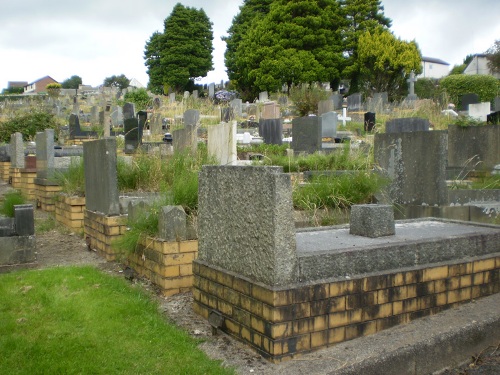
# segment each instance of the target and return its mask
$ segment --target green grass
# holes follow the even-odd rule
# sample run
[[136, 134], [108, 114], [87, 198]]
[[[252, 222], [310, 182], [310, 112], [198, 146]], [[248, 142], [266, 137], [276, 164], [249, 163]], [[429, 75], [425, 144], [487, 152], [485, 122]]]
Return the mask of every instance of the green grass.
[[500, 175], [494, 175], [486, 177], [473, 181], [472, 185], [472, 189], [500, 189]]
[[83, 157], [78, 158], [73, 158], [67, 170], [63, 172], [57, 170], [53, 178], [56, 183], [61, 187], [63, 192], [71, 196], [85, 196], [85, 185], [84, 166]]
[[157, 304], [138, 287], [131, 286], [123, 279], [104, 274], [92, 267], [60, 267], [50, 269], [18, 272], [0, 275], [0, 372], [4, 374], [159, 374], [233, 374], [232, 370], [222, 368], [217, 361], [210, 360], [197, 347], [198, 342], [179, 329], [167, 323], [164, 317], [159, 313]]
[[4, 195], [2, 203], [0, 207], [0, 214], [9, 217], [14, 217], [14, 205], [18, 205], [25, 204], [26, 200], [23, 196], [19, 191], [10, 191]]

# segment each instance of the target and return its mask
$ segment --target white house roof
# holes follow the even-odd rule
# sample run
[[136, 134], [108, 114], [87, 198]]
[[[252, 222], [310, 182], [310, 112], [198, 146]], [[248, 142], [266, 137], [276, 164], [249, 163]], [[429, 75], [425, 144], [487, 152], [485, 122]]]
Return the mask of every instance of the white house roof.
[[137, 79], [133, 78], [130, 81], [129, 86], [135, 87], [138, 88], [144, 88], [144, 85], [140, 83]]
[[422, 60], [422, 61], [427, 62], [438, 64], [446, 65], [450, 65], [450, 64], [442, 60], [436, 58], [428, 57], [424, 57], [423, 55]]

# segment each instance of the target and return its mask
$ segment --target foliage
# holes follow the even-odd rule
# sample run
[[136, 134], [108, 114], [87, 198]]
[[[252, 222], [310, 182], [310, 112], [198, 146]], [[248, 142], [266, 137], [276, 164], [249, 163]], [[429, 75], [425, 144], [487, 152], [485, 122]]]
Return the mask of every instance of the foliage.
[[337, 176], [320, 176], [313, 178], [311, 182], [303, 185], [296, 185], [293, 191], [293, 200], [295, 207], [302, 210], [332, 208], [347, 208], [354, 204], [358, 204], [369, 203], [374, 195], [386, 182], [379, 174], [368, 171], [359, 170], [351, 173], [347, 173]]
[[472, 189], [500, 189], [500, 175], [492, 175], [490, 176], [484, 177], [472, 182]]
[[78, 86], [82, 84], [82, 79], [81, 77], [77, 75], [74, 75], [69, 78], [63, 81], [62, 84], [62, 88], [67, 89], [77, 89], [80, 87]]
[[319, 101], [323, 100], [328, 99], [329, 93], [320, 87], [316, 85], [309, 85], [303, 84], [301, 85], [293, 86], [291, 90], [289, 96], [294, 105], [296, 111], [299, 116], [306, 116], [309, 114], [317, 114], [318, 106]]
[[148, 94], [147, 90], [143, 88], [139, 88], [127, 92], [124, 97], [125, 102], [130, 102], [135, 103], [136, 107], [136, 110], [146, 110], [152, 103], [152, 101]]
[[458, 106], [460, 105], [460, 97], [465, 94], [470, 93], [475, 93], [478, 95], [480, 102], [485, 102], [492, 101], [498, 93], [500, 88], [500, 82], [492, 76], [486, 75], [451, 75], [441, 79], [440, 84], [441, 88], [449, 95], [451, 102]]
[[486, 52], [487, 56], [488, 64], [489, 69], [494, 73], [500, 73], [500, 38], [499, 40], [495, 40], [494, 45]]
[[415, 94], [421, 99], [434, 99], [439, 93], [438, 81], [436, 79], [428, 78], [419, 78], [415, 83]]
[[178, 3], [174, 7], [172, 13], [164, 20], [164, 33], [155, 32], [146, 43], [145, 50], [145, 64], [148, 68], [148, 73], [152, 82], [151, 86], [155, 92], [160, 92], [166, 86], [178, 91], [187, 88], [197, 77], [203, 77], [213, 68], [212, 55], [213, 47], [212, 43], [213, 39], [212, 25], [204, 10], [188, 7]]
[[129, 87], [130, 81], [124, 74], [122, 74], [118, 76], [114, 75], [105, 78], [103, 84], [106, 87], [117, 87], [121, 90], [122, 90]]
[[[271, 3], [269, 12], [264, 17], [255, 19], [238, 45], [234, 56], [235, 64], [241, 73], [245, 74], [244, 82], [251, 82], [255, 90], [266, 90], [272, 92], [281, 91], [283, 84], [289, 89], [295, 84], [317, 82], [331, 82], [339, 79], [344, 59], [342, 55], [341, 30], [344, 20], [341, 16], [339, 3], [335, 0], [313, 1], [294, 1], [276, 0]], [[237, 82], [238, 89], [244, 88]]]
[[455, 65], [451, 70], [449, 74], [449, 75], [462, 74], [465, 70], [474, 57], [474, 55], [470, 54], [464, 58], [462, 65]]
[[83, 158], [72, 158], [70, 164], [66, 170], [62, 171], [57, 170], [54, 175], [53, 179], [60, 187], [61, 185], [62, 192], [71, 196], [85, 196], [85, 186], [84, 165]]
[[24, 87], [11, 87], [7, 88], [4, 88], [2, 91], [2, 95], [3, 95], [22, 94], [24, 91]]
[[42, 132], [46, 129], [57, 129], [58, 125], [54, 114], [45, 111], [38, 108], [32, 108], [30, 112], [17, 114], [3, 122], [0, 123], [0, 142], [9, 143], [11, 134], [19, 131], [23, 136], [23, 140], [33, 140], [35, 137], [37, 132]]
[[198, 347], [199, 341], [191, 338], [188, 334], [168, 322], [160, 311], [157, 302], [138, 285], [132, 285], [122, 278], [113, 276], [89, 266], [81, 267], [62, 267], [16, 272], [0, 275], [0, 346], [2, 350], [0, 365], [3, 374], [225, 374], [233, 374], [232, 370], [220, 366], [218, 361], [210, 360]]
[[418, 75], [422, 70], [421, 63], [421, 55], [417, 45], [414, 41], [407, 42], [395, 37], [392, 33], [386, 30], [380, 28], [372, 32], [368, 31], [361, 35], [359, 39], [358, 54], [360, 69], [360, 81], [364, 92], [366, 96], [370, 96], [374, 92], [388, 92], [390, 98], [404, 95], [403, 91], [406, 87], [406, 80], [412, 70]]
[[55, 98], [59, 96], [61, 89], [62, 85], [58, 83], [49, 83], [48, 85], [47, 83], [46, 89], [48, 94], [51, 98]]
[[10, 191], [5, 194], [3, 198], [2, 204], [0, 207], [0, 214], [9, 217], [14, 217], [14, 205], [19, 205], [27, 203], [25, 199], [19, 191]]
[[[383, 14], [384, 8], [379, 0], [345, 0], [341, 2], [342, 13], [347, 22], [343, 31], [343, 39], [344, 53], [348, 56], [342, 76], [350, 79], [349, 92], [354, 93], [361, 90], [360, 82], [362, 65], [359, 60], [358, 50], [360, 37], [367, 31], [373, 32], [380, 28], [387, 30], [391, 25], [392, 21]], [[336, 88], [336, 84], [332, 84], [332, 88]]]

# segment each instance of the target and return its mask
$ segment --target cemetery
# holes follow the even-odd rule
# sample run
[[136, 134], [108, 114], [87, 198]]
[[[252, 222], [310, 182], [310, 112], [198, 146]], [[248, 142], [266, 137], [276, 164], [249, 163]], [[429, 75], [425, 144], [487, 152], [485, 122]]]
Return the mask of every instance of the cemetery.
[[[492, 112], [486, 103], [476, 107], [473, 98], [462, 98], [468, 108], [454, 116], [436, 111], [429, 115], [434, 105], [410, 92], [403, 103], [389, 103], [386, 92], [364, 100], [360, 94], [338, 95], [318, 101], [314, 109], [299, 113], [292, 100], [263, 93], [255, 103], [243, 103], [240, 99], [214, 100], [215, 87], [211, 87], [208, 98], [189, 93], [164, 97], [151, 94], [151, 107], [139, 108], [133, 103], [117, 103], [111, 92], [93, 96], [49, 98], [45, 104], [61, 126], [49, 127], [27, 137], [19, 131], [9, 134], [8, 142], [0, 147], [0, 178], [22, 193], [35, 209], [51, 213], [57, 222], [84, 237], [88, 248], [110, 262], [119, 261], [131, 268], [137, 276], [149, 279], [165, 296], [191, 292], [194, 300], [193, 309], [214, 327], [244, 342], [270, 361], [279, 362], [443, 311], [478, 298], [500, 292], [500, 124], [486, 124]], [[29, 245], [13, 254], [2, 253], [2, 264], [36, 262], [34, 230], [16, 234], [6, 220], [7, 235]], [[4, 121], [32, 103], [20, 101], [2, 103], [0, 121]]]

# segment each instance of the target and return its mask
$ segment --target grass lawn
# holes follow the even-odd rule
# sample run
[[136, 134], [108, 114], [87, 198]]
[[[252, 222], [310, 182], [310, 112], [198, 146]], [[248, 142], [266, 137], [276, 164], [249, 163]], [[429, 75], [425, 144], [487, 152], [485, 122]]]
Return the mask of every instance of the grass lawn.
[[23, 271], [0, 275], [0, 374], [214, 374], [234, 374], [232, 370], [221, 367], [219, 362], [211, 360], [197, 348], [198, 342], [179, 329], [168, 323], [158, 310], [158, 305], [138, 287], [131, 286], [126, 280], [105, 274], [92, 267], [60, 267], [48, 269]]

